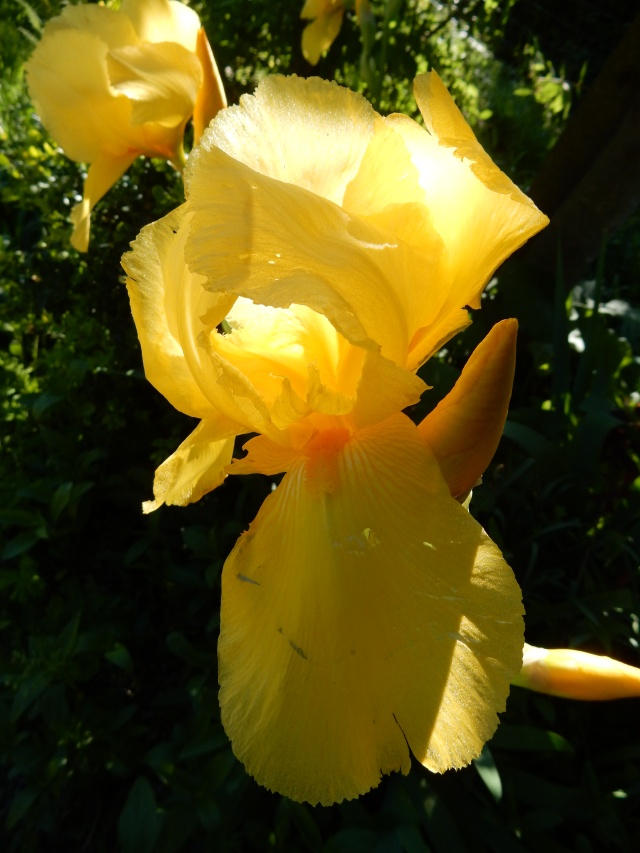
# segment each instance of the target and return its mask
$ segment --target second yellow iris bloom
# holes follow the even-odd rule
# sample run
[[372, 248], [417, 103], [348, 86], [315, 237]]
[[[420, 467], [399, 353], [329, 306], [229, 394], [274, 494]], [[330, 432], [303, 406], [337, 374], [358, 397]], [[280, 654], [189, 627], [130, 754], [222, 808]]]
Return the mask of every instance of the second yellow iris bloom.
[[[408, 772], [411, 754], [435, 772], [469, 763], [492, 733], [522, 659], [523, 633], [520, 591], [501, 553], [459, 502], [482, 473], [499, 439], [511, 389], [516, 323], [500, 323], [473, 355], [453, 393], [417, 427], [402, 412], [427, 389], [415, 370], [469, 321], [465, 306], [478, 307], [481, 291], [498, 264], [547, 222], [545, 217], [488, 159], [435, 73], [418, 77], [414, 88], [427, 130], [404, 116], [380, 117], [361, 96], [322, 80], [272, 77], [215, 119], [187, 165], [185, 205], [142, 231], [123, 261], [147, 377], [175, 407], [201, 422], [156, 474], [153, 499], [144, 510], [197, 500], [233, 473], [286, 474], [224, 565], [219, 652], [222, 721], [238, 756], [257, 781], [294, 799], [326, 804], [361, 795], [394, 769]], [[231, 461], [235, 436], [256, 432], [242, 460]]]
[[42, 38], [26, 66], [28, 85], [43, 123], [70, 159], [90, 163], [82, 200], [72, 211], [73, 232], [70, 243], [80, 251], [88, 250], [91, 210], [140, 155], [166, 159], [181, 167], [183, 158], [183, 138], [186, 122], [193, 116], [196, 142], [209, 121], [226, 103], [223, 87], [211, 49], [196, 12], [176, 0], [124, 0], [118, 10], [98, 4], [67, 5], [60, 16], [47, 22]]

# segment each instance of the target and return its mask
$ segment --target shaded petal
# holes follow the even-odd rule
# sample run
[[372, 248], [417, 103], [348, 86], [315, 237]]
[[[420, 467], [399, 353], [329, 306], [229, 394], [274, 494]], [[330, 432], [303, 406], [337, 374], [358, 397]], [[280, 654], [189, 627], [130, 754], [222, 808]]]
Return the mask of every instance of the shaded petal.
[[131, 121], [134, 126], [149, 122], [155, 122], [171, 127], [185, 123], [192, 114], [197, 94], [202, 82], [202, 67], [196, 55], [186, 50], [182, 45], [171, 42], [154, 44], [131, 45], [110, 51], [107, 58], [109, 78], [113, 89], [132, 101]]
[[154, 500], [143, 503], [143, 513], [151, 513], [163, 504], [183, 506], [195, 502], [222, 483], [226, 476], [225, 468], [230, 463], [238, 426], [222, 417], [214, 419], [203, 420], [190, 435], [166, 461], [156, 470], [153, 484]]
[[359, 219], [354, 219], [336, 205], [304, 189], [269, 178], [257, 173], [215, 148], [205, 152], [200, 145], [197, 171], [193, 170], [188, 203], [194, 214], [191, 235], [186, 251], [186, 260], [193, 271], [205, 275], [212, 290], [226, 290], [273, 307], [287, 307], [293, 303], [304, 305], [325, 316], [338, 331], [352, 343], [362, 345], [378, 344], [384, 356], [404, 367], [408, 340], [403, 308], [381, 265], [394, 262], [384, 256], [396, 250], [383, 234]]
[[210, 45], [203, 27], [198, 32], [196, 54], [202, 69], [202, 83], [197, 95], [193, 113], [194, 141], [194, 146], [198, 144], [203, 132], [219, 111], [227, 106], [227, 101], [221, 77]]
[[625, 664], [606, 656], [592, 654], [570, 649], [547, 649], [535, 647], [525, 644], [524, 649], [522, 670], [512, 683], [525, 688], [550, 695], [573, 699], [593, 701], [640, 697], [640, 669]]
[[128, 153], [122, 156], [110, 158], [99, 157], [91, 163], [84, 184], [82, 201], [73, 207], [71, 214], [71, 220], [74, 226], [70, 242], [77, 251], [87, 252], [90, 233], [90, 213], [96, 204], [127, 170], [136, 157], [138, 153]]
[[418, 426], [419, 432], [427, 442], [438, 462], [452, 494], [456, 498], [466, 495], [485, 471], [495, 452], [501, 437], [507, 415], [515, 369], [517, 320], [511, 319], [502, 321], [494, 326], [470, 357], [453, 389]]
[[254, 95], [242, 95], [239, 106], [233, 106], [218, 115], [204, 136], [198, 149], [191, 153], [185, 174], [186, 191], [189, 196], [193, 172], [200, 169], [199, 160], [216, 147], [263, 175], [304, 188], [338, 204], [342, 202], [345, 189], [356, 173], [373, 131], [374, 123], [383, 121], [363, 97], [347, 89], [317, 78], [305, 79], [272, 75], [261, 82]]
[[379, 783], [381, 773], [410, 770], [409, 748], [424, 765], [437, 772], [469, 763], [497, 726], [497, 712], [504, 708], [510, 678], [521, 668], [522, 630], [520, 594], [510, 569], [481, 528], [451, 496], [434, 460], [408, 418], [398, 415], [350, 437], [344, 429], [319, 434], [269, 497], [225, 564], [219, 649], [222, 719], [235, 753], [259, 782], [294, 799], [326, 804], [359, 795]]

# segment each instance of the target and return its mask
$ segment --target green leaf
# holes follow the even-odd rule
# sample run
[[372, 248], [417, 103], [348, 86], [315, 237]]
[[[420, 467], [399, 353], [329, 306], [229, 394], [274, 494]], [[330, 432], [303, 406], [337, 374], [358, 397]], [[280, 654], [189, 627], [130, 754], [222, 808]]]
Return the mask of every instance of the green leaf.
[[12, 801], [7, 818], [6, 824], [8, 829], [11, 829], [22, 819], [38, 796], [38, 791], [32, 788], [27, 788], [18, 792]]
[[495, 764], [489, 748], [485, 745], [480, 756], [473, 762], [475, 768], [484, 783], [496, 802], [500, 801], [502, 797], [502, 782], [497, 768]]
[[28, 530], [20, 533], [8, 542], [5, 546], [2, 552], [2, 560], [7, 560], [20, 555], [31, 549], [31, 547], [43, 537], [40, 530]]
[[186, 662], [196, 667], [202, 668], [208, 671], [212, 664], [212, 659], [209, 655], [199, 651], [186, 639], [182, 633], [176, 631], [169, 634], [166, 639], [166, 645], [171, 652]]
[[529, 726], [502, 724], [490, 742], [492, 749], [503, 749], [513, 751], [548, 751], [573, 753], [573, 747], [567, 740], [557, 733]]
[[288, 800], [288, 806], [291, 816], [293, 822], [298, 831], [301, 838], [309, 850], [314, 851], [320, 851], [322, 844], [322, 836], [312, 815], [309, 810], [305, 805]]
[[342, 830], [334, 835], [327, 841], [322, 849], [322, 853], [370, 853], [375, 850], [378, 839], [376, 835], [373, 831], [365, 829], [354, 828]]
[[158, 811], [154, 792], [148, 780], [143, 777], [139, 777], [131, 788], [123, 809], [119, 817], [117, 829], [118, 837], [124, 853], [153, 853], [162, 823], [162, 816]]
[[16, 693], [12, 704], [11, 715], [11, 720], [14, 722], [39, 698], [50, 683], [49, 677], [42, 673], [37, 673], [25, 679], [20, 685]]
[[53, 520], [56, 521], [67, 506], [73, 489], [73, 482], [64, 482], [57, 487], [52, 497], [50, 507]]
[[116, 643], [113, 649], [104, 655], [105, 659], [127, 672], [132, 672], [133, 668], [132, 660], [128, 650], [122, 643]]

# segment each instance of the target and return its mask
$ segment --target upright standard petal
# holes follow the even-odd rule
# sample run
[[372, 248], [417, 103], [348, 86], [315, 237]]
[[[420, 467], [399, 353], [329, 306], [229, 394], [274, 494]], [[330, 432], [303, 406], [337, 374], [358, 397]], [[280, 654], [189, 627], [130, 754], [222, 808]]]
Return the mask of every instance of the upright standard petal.
[[462, 507], [452, 499], [436, 463], [408, 418], [399, 415], [350, 436], [344, 429], [319, 433], [264, 504], [248, 532], [244, 533], [224, 566], [219, 668], [222, 719], [236, 754], [259, 783], [297, 800], [327, 804], [354, 797], [378, 784], [381, 774], [410, 769], [410, 750], [428, 769], [438, 772], [470, 763], [497, 725], [497, 713], [504, 708], [509, 681], [521, 667], [522, 629], [519, 588], [495, 545]]
[[418, 170], [420, 184], [427, 196], [430, 213], [446, 248], [445, 263], [441, 268], [442, 284], [448, 293], [438, 316], [417, 335], [412, 344], [411, 364], [418, 366], [468, 323], [465, 307], [479, 308], [481, 292], [497, 267], [529, 238], [548, 223], [548, 219], [495, 165], [482, 148], [437, 74], [433, 71], [417, 77], [413, 85], [416, 99], [425, 120], [426, 130], [405, 116], [395, 115], [386, 119], [402, 137]]
[[185, 182], [187, 197], [200, 156], [216, 147], [260, 174], [306, 189], [337, 204], [341, 204], [347, 186], [357, 173], [373, 132], [374, 124], [381, 121], [371, 106], [361, 95], [318, 78], [305, 79], [272, 75], [261, 82], [253, 95], [242, 95], [239, 105], [230, 107], [213, 122], [202, 141], [202, 146], [193, 153], [185, 174]]
[[452, 495], [457, 498], [464, 497], [473, 487], [486, 469], [498, 446], [506, 419], [515, 369], [515, 349], [518, 323], [512, 319], [496, 324], [470, 357], [453, 389], [418, 426], [418, 431], [428, 444], [439, 464]]

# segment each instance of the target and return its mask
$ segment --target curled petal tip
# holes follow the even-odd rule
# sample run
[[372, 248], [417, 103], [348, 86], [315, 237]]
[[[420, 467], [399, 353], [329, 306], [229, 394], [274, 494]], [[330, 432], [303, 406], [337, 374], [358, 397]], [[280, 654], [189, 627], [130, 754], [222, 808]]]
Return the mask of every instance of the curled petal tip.
[[522, 670], [512, 683], [531, 690], [559, 697], [590, 701], [597, 701], [636, 697], [640, 697], [640, 669], [628, 665], [606, 656], [592, 654], [570, 649], [547, 649], [530, 646], [525, 643]]

